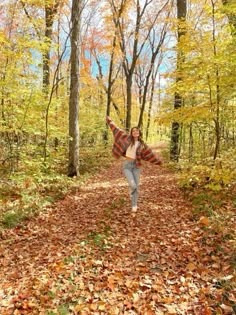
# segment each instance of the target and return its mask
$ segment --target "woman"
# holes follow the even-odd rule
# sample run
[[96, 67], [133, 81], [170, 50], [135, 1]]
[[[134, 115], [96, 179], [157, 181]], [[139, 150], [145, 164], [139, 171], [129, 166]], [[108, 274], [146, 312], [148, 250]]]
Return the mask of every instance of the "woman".
[[140, 129], [137, 127], [133, 127], [130, 132], [130, 134], [127, 134], [116, 126], [109, 116], [107, 116], [106, 119], [108, 125], [111, 129], [113, 133], [114, 141], [112, 151], [113, 155], [117, 158], [121, 156], [125, 157], [123, 164], [123, 172], [127, 180], [129, 187], [131, 199], [132, 212], [137, 212], [137, 207], [139, 187], [141, 160], [144, 160], [152, 163], [156, 165], [161, 165], [162, 163], [160, 158], [153, 152], [151, 148], [146, 145], [142, 139], [142, 135]]

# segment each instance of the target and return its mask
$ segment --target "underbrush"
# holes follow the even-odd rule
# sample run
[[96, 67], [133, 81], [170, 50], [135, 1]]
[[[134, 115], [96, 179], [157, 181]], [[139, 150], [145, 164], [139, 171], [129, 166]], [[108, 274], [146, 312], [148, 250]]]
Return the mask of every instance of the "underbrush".
[[7, 228], [11, 228], [23, 223], [26, 220], [42, 211], [51, 205], [57, 200], [61, 199], [69, 192], [74, 190], [91, 175], [98, 171], [101, 167], [105, 167], [109, 165], [111, 160], [108, 150], [99, 148], [89, 148], [80, 152], [80, 176], [76, 178], [68, 178], [66, 171], [67, 162], [64, 161], [65, 156], [59, 156], [48, 159], [47, 163], [43, 163], [39, 158], [28, 160], [21, 164], [20, 170], [7, 176], [6, 173], [0, 181], [0, 229]]
[[236, 173], [236, 162], [232, 155], [228, 156], [225, 154], [224, 158], [218, 159], [214, 162], [209, 160], [198, 162], [194, 164], [183, 163], [179, 163], [177, 171], [177, 175], [179, 180], [179, 184], [186, 197], [192, 204], [192, 219], [202, 231], [202, 237], [198, 240], [204, 246], [214, 249], [207, 254], [212, 257], [213, 265], [214, 263], [213, 257], [220, 262], [223, 258], [227, 263], [227, 270], [225, 270], [225, 278], [220, 277], [216, 279], [212, 290], [218, 293], [218, 301], [213, 300], [212, 303], [220, 304], [236, 313], [235, 293], [236, 283], [236, 227], [236, 187], [235, 183]]
[[211, 191], [220, 191], [230, 189], [230, 187], [236, 184], [236, 161], [235, 157], [236, 153], [236, 150], [229, 150], [220, 157], [213, 161], [212, 158], [190, 162], [188, 161], [180, 161], [180, 183], [182, 187], [189, 190], [197, 188], [203, 188], [208, 189]]
[[192, 219], [197, 221], [206, 233], [207, 237], [211, 238], [218, 250], [222, 250], [229, 255], [229, 260], [232, 268], [236, 271], [236, 232], [235, 228], [236, 224], [236, 184], [235, 180], [236, 176], [236, 160], [233, 158], [234, 154], [230, 153], [226, 153], [222, 158], [215, 161], [209, 160], [205, 160], [194, 164], [184, 163], [180, 163], [178, 167], [178, 176], [179, 184], [186, 196], [191, 202], [193, 206]]
[[29, 174], [17, 173], [0, 183], [1, 203], [0, 223], [3, 228], [10, 228], [16, 226], [16, 225], [43, 210], [53, 202], [63, 197], [63, 196], [73, 185], [74, 181], [69, 179], [64, 175], [59, 175], [53, 172], [46, 174], [39, 171], [33, 175], [35, 176], [30, 176]]

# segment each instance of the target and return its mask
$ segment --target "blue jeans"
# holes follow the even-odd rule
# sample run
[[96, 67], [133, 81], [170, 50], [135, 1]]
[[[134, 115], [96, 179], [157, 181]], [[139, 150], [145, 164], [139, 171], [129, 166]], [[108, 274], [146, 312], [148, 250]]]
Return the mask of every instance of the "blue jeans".
[[123, 163], [123, 172], [128, 182], [131, 199], [131, 203], [132, 207], [136, 207], [137, 205], [139, 190], [140, 172], [140, 168], [137, 168], [136, 165], [135, 161], [125, 160]]

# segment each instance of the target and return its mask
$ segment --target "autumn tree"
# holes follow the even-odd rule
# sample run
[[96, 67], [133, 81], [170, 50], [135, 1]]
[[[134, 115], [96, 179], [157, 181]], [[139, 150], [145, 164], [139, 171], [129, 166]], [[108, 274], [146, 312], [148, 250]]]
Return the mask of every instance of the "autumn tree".
[[[50, 86], [50, 67], [51, 59], [50, 55], [52, 46], [53, 34], [53, 25], [59, 6], [63, 4], [63, 0], [48, 0], [43, 3], [33, 2], [31, 0], [28, 4], [28, 1], [20, 1], [25, 13], [32, 25], [38, 37], [38, 39], [42, 39], [42, 55], [43, 73], [43, 77], [42, 81], [43, 85], [43, 90], [46, 97], [48, 97], [49, 90]], [[40, 9], [42, 5], [44, 12], [44, 38], [41, 34], [41, 30], [36, 22], [33, 11], [31, 14], [32, 8], [33, 10], [32, 6]]]
[[[130, 129], [132, 112], [132, 89], [134, 72], [139, 58], [147, 42], [152, 29], [156, 23], [158, 16], [158, 12], [156, 8], [156, 4], [152, 1], [145, 0], [143, 3], [138, 0], [133, 3], [126, 0], [122, 0], [118, 5], [116, 1], [110, 0], [109, 2], [111, 7], [114, 25], [118, 27], [118, 33], [119, 45], [122, 55], [122, 65], [124, 72], [126, 84], [126, 129]], [[168, 1], [162, 5], [162, 9], [169, 2]], [[133, 12], [135, 7], [135, 13]]]
[[[121, 67], [119, 63], [115, 64], [116, 57], [117, 35], [113, 34], [110, 46], [109, 38], [104, 31], [99, 31], [96, 29], [91, 29], [91, 36], [89, 36], [89, 46], [87, 47], [92, 55], [97, 66], [97, 72], [96, 77], [97, 81], [103, 92], [105, 92], [106, 98], [106, 115], [110, 116], [111, 106], [112, 104], [119, 117], [120, 115], [120, 111], [118, 106], [112, 96], [113, 92], [113, 88], [117, 78], [120, 72]], [[105, 66], [103, 60], [107, 61]]]
[[39, 130], [42, 126], [38, 113], [42, 108], [41, 104], [35, 108], [35, 105], [38, 94], [38, 84], [39, 72], [36, 72], [38, 61], [34, 53], [40, 49], [40, 43], [33, 37], [28, 21], [18, 14], [23, 9], [19, 1], [11, 1], [2, 7], [3, 13], [1, 17], [1, 27], [3, 31], [0, 36], [1, 40], [0, 51], [0, 59], [2, 66], [0, 71], [1, 101], [1, 132], [3, 136], [3, 150], [0, 151], [3, 155], [1, 159], [5, 165], [9, 165], [8, 171], [16, 171], [19, 165], [20, 149], [21, 145], [26, 142], [28, 135], [33, 133], [34, 128]]
[[[158, 71], [160, 64], [160, 60], [162, 60], [161, 48], [163, 47], [167, 32], [168, 28], [169, 18], [172, 6], [172, 3], [168, 8], [167, 5], [169, 3], [166, 3], [157, 14], [158, 18], [163, 13], [165, 14], [158, 21], [160, 24], [162, 19], [164, 21], [161, 26], [153, 27], [152, 28], [149, 34], [147, 45], [147, 50], [148, 57], [143, 59], [145, 64], [144, 77], [141, 81], [139, 97], [141, 106], [140, 107], [140, 112], [138, 122], [138, 126], [141, 128], [143, 125], [143, 117], [147, 100], [148, 95], [148, 91], [150, 87], [151, 83], [151, 78], [153, 78], [153, 74]], [[141, 66], [143, 62], [139, 61], [139, 66]], [[159, 63], [157, 58], [159, 55]]]
[[[188, 26], [178, 45], [184, 57], [184, 61], [179, 69], [169, 75], [171, 80], [169, 85], [170, 89], [166, 89], [166, 99], [163, 109], [167, 106], [169, 112], [164, 114], [166, 120], [168, 116], [171, 121], [176, 121], [182, 133], [178, 140], [179, 148], [182, 144], [182, 150], [181, 157], [196, 158], [202, 158], [211, 157], [214, 161], [223, 154], [225, 149], [232, 148], [232, 144], [234, 140], [235, 120], [235, 105], [234, 101], [235, 85], [235, 68], [234, 64], [235, 56], [235, 50], [233, 46], [234, 40], [225, 15], [222, 10], [222, 5], [221, 1], [212, 1], [210, 0], [206, 2], [192, 1], [189, 7], [188, 18]], [[180, 106], [171, 111], [167, 104], [171, 99], [167, 97], [177, 91], [184, 101], [184, 106]], [[180, 75], [181, 80], [175, 82], [174, 79]]]
[[61, 0], [57, 0], [57, 1], [50, 2], [46, 2], [45, 5], [45, 38], [46, 48], [43, 54], [43, 88], [46, 95], [48, 94], [48, 91], [50, 83], [50, 54], [52, 39], [52, 33], [53, 35], [52, 29], [54, 20], [59, 6], [62, 1]]

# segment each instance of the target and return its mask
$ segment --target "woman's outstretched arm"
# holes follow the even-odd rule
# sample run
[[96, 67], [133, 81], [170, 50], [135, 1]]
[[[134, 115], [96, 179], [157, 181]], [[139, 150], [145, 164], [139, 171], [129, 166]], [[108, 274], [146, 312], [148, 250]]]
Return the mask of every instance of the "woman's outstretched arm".
[[115, 125], [115, 124], [109, 116], [106, 116], [106, 121], [111, 130], [112, 131], [115, 138], [119, 138], [121, 135], [125, 134], [125, 132]]
[[156, 165], [162, 165], [162, 160], [157, 153], [154, 153], [152, 149], [148, 146], [142, 151], [142, 153], [141, 158], [146, 161], [150, 162]]

